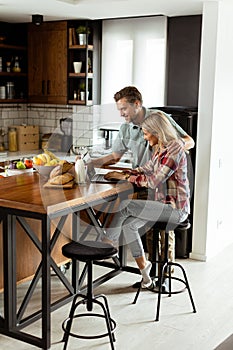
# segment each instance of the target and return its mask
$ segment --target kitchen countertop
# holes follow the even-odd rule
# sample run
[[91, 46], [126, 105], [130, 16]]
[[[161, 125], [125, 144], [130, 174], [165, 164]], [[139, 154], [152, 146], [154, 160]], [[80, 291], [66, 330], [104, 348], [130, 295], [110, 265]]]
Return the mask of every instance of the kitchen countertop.
[[35, 151], [26, 152], [28, 151], [20, 152], [10, 152], [6, 151], [4, 152], [0, 152], [0, 162], [2, 162], [16, 160], [24, 158], [31, 158], [35, 155], [40, 153], [42, 151], [38, 150], [33, 150]]
[[[16, 160], [24, 158], [31, 158], [36, 155], [44, 152], [41, 149], [39, 150], [28, 151], [18, 152], [7, 152], [9, 151], [4, 152], [0, 152], [0, 162], [2, 162]], [[75, 155], [68, 155], [65, 153], [60, 153], [54, 152], [56, 155], [57, 156], [62, 159], [66, 159], [72, 161], [70, 162], [75, 161]]]
[[[9, 151], [4, 152], [0, 152], [0, 163], [9, 162], [10, 161], [19, 160], [23, 158], [31, 158], [36, 155], [44, 152], [41, 149], [39, 150], [28, 151], [18, 152], [7, 152]], [[70, 162], [75, 162], [77, 156], [73, 154], [70, 154], [58, 152], [54, 152], [56, 156], [60, 158], [61, 159], [65, 159]], [[124, 160], [124, 156], [119, 162], [114, 165], [113, 165], [109, 168], [132, 168], [132, 164], [125, 159]], [[4, 172], [3, 168], [2, 171], [0, 168], [0, 172]], [[99, 156], [101, 157], [100, 153]]]

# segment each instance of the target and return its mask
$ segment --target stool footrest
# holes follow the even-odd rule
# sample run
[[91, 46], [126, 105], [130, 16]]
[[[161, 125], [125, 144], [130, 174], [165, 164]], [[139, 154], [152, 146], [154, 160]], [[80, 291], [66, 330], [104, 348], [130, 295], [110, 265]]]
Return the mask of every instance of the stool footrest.
[[[102, 294], [95, 296], [91, 298], [86, 296], [82, 294], [76, 294], [73, 300], [72, 305], [70, 311], [69, 317], [64, 320], [62, 324], [62, 328], [64, 332], [63, 340], [64, 342], [64, 350], [66, 350], [69, 337], [70, 336], [81, 339], [95, 339], [102, 338], [108, 336], [111, 344], [111, 349], [114, 350], [114, 346], [113, 343], [115, 340], [114, 332], [116, 328], [116, 323], [110, 316], [108, 304], [106, 296]], [[73, 320], [77, 318], [81, 318], [83, 317], [94, 317], [103, 318], [106, 323], [107, 332], [95, 335], [83, 335], [71, 332], [71, 329]], [[103, 314], [94, 312], [92, 310], [88, 310], [88, 304], [98, 304], [102, 308]], [[86, 304], [88, 313], [74, 314], [80, 304]], [[96, 299], [103, 298], [103, 302]], [[77, 302], [78, 297], [81, 299]]]
[[[157, 307], [156, 318], [155, 320], [158, 321], [159, 319], [161, 296], [163, 294], [170, 296], [173, 294], [177, 294], [183, 292], [186, 288], [188, 291], [190, 300], [192, 305], [193, 311], [196, 314], [196, 310], [191, 291], [187, 277], [186, 273], [182, 265], [178, 263], [169, 261], [164, 261], [166, 262], [162, 262], [162, 268], [159, 285], [158, 291], [155, 291], [158, 295]], [[185, 287], [183, 289], [179, 290], [172, 291], [171, 284], [171, 280], [176, 280], [184, 284]], [[175, 266], [181, 270], [183, 275], [183, 278], [178, 277], [174, 276], [171, 276], [171, 266]], [[162, 291], [162, 281], [166, 278], [170, 279], [169, 280], [169, 291], [167, 292]], [[133, 304], [136, 304], [141, 288], [141, 283], [140, 285], [133, 300]], [[164, 275], [168, 267], [168, 276]]]
[[[81, 335], [70, 332], [69, 331], [69, 335], [76, 338], [85, 339], [95, 339], [102, 338], [108, 336], [109, 336], [108, 332], [102, 334], [92, 335]], [[105, 315], [100, 314], [96, 313], [89, 312], [87, 313], [83, 313], [73, 316], [73, 319], [78, 318], [85, 317], [95, 317], [104, 318], [105, 320]], [[115, 329], [116, 327], [116, 321], [111, 318], [110, 319], [111, 325], [112, 331], [111, 329], [112, 333]], [[67, 324], [70, 320], [69, 316], [63, 323], [64, 326], [62, 327], [65, 332], [66, 330], [66, 326]]]

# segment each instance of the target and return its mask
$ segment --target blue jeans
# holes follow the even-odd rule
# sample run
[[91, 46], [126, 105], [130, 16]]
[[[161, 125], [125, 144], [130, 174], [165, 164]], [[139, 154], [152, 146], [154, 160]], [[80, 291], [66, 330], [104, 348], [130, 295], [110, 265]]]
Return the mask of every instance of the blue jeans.
[[112, 241], [117, 242], [122, 232], [126, 244], [128, 244], [131, 251], [133, 257], [136, 258], [144, 256], [144, 251], [142, 243], [139, 232], [139, 229], [143, 227], [146, 224], [151, 223], [151, 227], [158, 221], [166, 221], [177, 225], [181, 222], [185, 220], [188, 215], [181, 212], [180, 210], [174, 209], [169, 205], [156, 201], [136, 200], [126, 200], [122, 201], [120, 205], [119, 210], [114, 216], [109, 228], [106, 229], [106, 237]]

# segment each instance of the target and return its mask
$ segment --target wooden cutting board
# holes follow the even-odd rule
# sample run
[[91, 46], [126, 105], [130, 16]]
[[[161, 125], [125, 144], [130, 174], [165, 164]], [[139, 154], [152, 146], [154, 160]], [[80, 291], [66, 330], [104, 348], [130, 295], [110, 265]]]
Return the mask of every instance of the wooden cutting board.
[[62, 189], [70, 189], [74, 187], [74, 181], [70, 181], [70, 182], [63, 185], [59, 185], [51, 184], [48, 182], [44, 184], [44, 187], [47, 188]]

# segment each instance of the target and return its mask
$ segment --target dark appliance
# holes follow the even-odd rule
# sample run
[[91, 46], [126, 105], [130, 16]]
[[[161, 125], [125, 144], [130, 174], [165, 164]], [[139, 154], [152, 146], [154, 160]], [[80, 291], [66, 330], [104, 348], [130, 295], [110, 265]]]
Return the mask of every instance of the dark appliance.
[[98, 129], [102, 132], [102, 136], [105, 140], [105, 149], [108, 149], [112, 147], [113, 139], [113, 134], [114, 132], [118, 132], [119, 130], [119, 128], [110, 126], [112, 127], [105, 126], [107, 127], [102, 127]]
[[72, 130], [73, 129], [72, 124], [72, 119], [70, 118], [63, 118], [61, 119], [60, 120], [60, 128], [63, 134], [62, 136], [61, 147], [61, 151], [69, 153], [73, 143], [73, 139]]
[[[176, 234], [175, 253], [176, 257], [187, 258], [192, 248], [192, 232], [193, 214], [194, 192], [194, 181], [195, 167], [196, 151], [195, 147], [189, 151], [188, 158], [188, 172], [190, 184], [191, 196], [191, 210], [190, 214], [189, 219], [191, 223], [191, 227], [187, 231], [183, 231], [175, 230]], [[152, 107], [149, 109], [157, 109], [171, 115], [174, 120], [193, 138], [196, 144], [197, 124], [198, 111], [196, 107], [176, 106], [165, 106], [161, 107]]]

